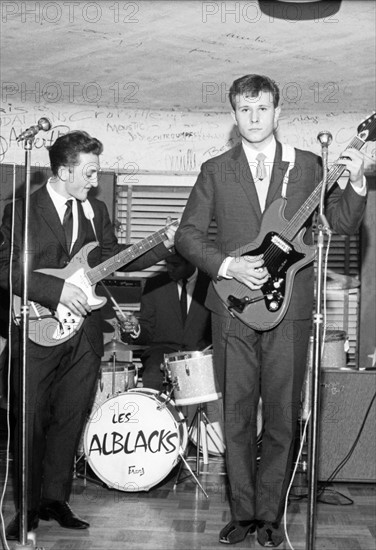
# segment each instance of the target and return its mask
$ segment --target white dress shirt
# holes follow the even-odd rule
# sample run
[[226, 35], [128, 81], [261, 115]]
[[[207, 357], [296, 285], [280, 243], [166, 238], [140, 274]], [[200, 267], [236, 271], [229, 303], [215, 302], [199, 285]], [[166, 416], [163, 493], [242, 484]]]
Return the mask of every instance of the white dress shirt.
[[72, 239], [71, 250], [73, 246], [77, 239], [78, 233], [78, 211], [76, 198], [72, 197], [68, 199], [64, 197], [55, 191], [52, 186], [49, 179], [46, 186], [47, 190], [56, 209], [61, 223], [63, 224], [64, 215], [67, 207], [66, 204], [67, 200], [72, 200], [73, 204], [72, 203], [73, 224]]

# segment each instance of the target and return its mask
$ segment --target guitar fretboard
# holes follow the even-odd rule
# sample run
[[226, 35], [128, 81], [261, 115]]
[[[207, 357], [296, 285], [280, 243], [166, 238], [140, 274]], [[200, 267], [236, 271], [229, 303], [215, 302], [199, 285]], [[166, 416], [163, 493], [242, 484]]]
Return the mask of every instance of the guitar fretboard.
[[[97, 266], [89, 270], [86, 274], [91, 284], [94, 285], [125, 265], [131, 262], [167, 239], [165, 232], [167, 228], [163, 228], [155, 233], [130, 246], [116, 255], [106, 260]], [[175, 221], [168, 225], [177, 225], [179, 221]]]
[[[323, 183], [322, 180], [312, 193], [295, 214], [281, 233], [281, 236], [288, 240], [292, 240], [303, 226], [306, 220], [308, 219], [320, 202], [321, 190]], [[345, 165], [336, 162], [328, 172], [327, 183], [327, 190], [329, 190], [336, 182], [346, 169]], [[356, 136], [345, 149], [354, 148], [360, 150], [365, 143], [362, 139]]]

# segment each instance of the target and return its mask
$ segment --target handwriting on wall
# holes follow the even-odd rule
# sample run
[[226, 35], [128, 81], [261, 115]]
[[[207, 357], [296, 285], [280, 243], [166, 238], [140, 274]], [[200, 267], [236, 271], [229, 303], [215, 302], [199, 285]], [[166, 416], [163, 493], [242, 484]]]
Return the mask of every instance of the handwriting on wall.
[[[0, 162], [24, 164], [24, 143], [17, 143], [17, 136], [28, 127], [35, 124], [43, 116], [48, 116], [53, 126], [49, 132], [40, 132], [35, 139], [32, 154], [32, 165], [48, 166], [48, 155], [45, 148], [53, 143], [55, 139], [71, 130], [82, 129], [99, 138], [104, 144], [102, 168], [118, 171], [133, 169], [152, 171], [197, 172], [204, 161], [225, 151], [238, 141], [239, 137], [230, 113], [167, 111], [94, 107], [65, 105], [56, 107], [24, 103], [20, 105], [7, 104], [0, 109]], [[297, 147], [320, 153], [317, 137], [318, 131], [329, 130], [333, 136], [333, 142], [330, 148], [330, 160], [335, 161], [338, 155], [347, 145], [356, 132], [357, 127], [366, 114], [328, 112], [324, 114], [288, 114], [281, 117], [277, 135], [283, 141]], [[371, 159], [375, 157], [375, 147], [368, 152]]]

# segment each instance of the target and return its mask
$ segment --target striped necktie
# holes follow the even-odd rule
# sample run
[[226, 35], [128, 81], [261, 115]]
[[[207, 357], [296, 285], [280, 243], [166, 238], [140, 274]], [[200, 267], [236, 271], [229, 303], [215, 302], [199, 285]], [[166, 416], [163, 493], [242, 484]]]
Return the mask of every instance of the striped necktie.
[[256, 159], [258, 163], [256, 169], [256, 175], [257, 179], [262, 180], [266, 177], [266, 168], [264, 162], [266, 155], [262, 153], [259, 153], [256, 157]]

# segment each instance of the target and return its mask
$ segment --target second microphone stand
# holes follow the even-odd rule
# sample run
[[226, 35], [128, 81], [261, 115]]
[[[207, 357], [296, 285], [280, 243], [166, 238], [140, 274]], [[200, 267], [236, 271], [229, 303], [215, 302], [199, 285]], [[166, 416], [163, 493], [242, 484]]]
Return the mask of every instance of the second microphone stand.
[[319, 436], [320, 392], [321, 359], [323, 326], [322, 301], [324, 253], [324, 233], [330, 234], [331, 230], [324, 214], [324, 202], [327, 184], [328, 170], [328, 146], [332, 141], [331, 135], [327, 132], [321, 132], [318, 137], [322, 147], [323, 175], [318, 218], [317, 251], [316, 302], [316, 308], [313, 318], [314, 327], [313, 340], [313, 355], [311, 379], [311, 409], [309, 438], [308, 461], [309, 467], [306, 545], [306, 550], [314, 550], [316, 518], [317, 488], [318, 470]]

